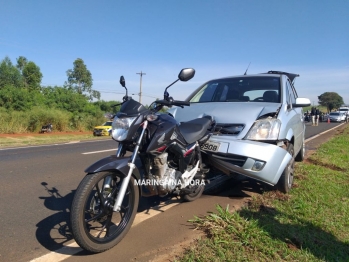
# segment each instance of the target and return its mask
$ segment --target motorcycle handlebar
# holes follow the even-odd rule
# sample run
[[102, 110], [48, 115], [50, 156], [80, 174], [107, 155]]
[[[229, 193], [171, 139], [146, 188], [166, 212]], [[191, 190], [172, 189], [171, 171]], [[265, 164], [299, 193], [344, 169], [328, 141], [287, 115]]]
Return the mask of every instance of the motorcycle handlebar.
[[190, 102], [184, 101], [174, 100], [170, 101], [164, 100], [157, 100], [156, 103], [161, 104], [167, 106], [182, 106], [180, 107], [185, 106], [190, 106]]
[[184, 106], [190, 106], [190, 102], [184, 101], [178, 101], [176, 100], [172, 102], [173, 105]]

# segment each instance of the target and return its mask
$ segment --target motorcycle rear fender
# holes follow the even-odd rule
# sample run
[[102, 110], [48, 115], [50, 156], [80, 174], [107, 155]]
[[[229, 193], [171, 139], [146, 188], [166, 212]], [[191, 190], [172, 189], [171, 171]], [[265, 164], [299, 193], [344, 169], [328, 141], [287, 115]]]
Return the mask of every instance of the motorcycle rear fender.
[[[130, 159], [129, 155], [128, 157], [117, 157], [116, 155], [112, 155], [105, 158], [99, 160], [90, 166], [84, 171], [87, 173], [95, 173], [105, 171], [113, 171], [118, 170], [125, 178], [127, 175], [130, 167], [128, 165]], [[144, 173], [142, 163], [139, 157], [136, 157], [135, 166], [134, 170], [133, 171], [133, 175], [136, 180], [139, 181], [144, 177]], [[142, 190], [140, 186], [141, 193], [142, 193]]]

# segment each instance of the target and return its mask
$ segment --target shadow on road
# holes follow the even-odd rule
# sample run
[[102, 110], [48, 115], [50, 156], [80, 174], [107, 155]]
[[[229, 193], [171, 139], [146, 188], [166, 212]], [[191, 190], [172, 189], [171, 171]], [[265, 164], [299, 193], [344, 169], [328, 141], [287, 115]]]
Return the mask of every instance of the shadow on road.
[[47, 182], [42, 182], [41, 184], [44, 188], [46, 192], [46, 196], [40, 196], [39, 198], [44, 200], [44, 206], [50, 210], [57, 211], [57, 213], [47, 217], [41, 221], [37, 224], [36, 237], [40, 244], [49, 250], [53, 251], [62, 247], [69, 241], [73, 239], [69, 226], [70, 222], [70, 207], [73, 197], [75, 190], [64, 196], [60, 194], [58, 189], [54, 187], [49, 188]]
[[[49, 216], [37, 223], [36, 237], [39, 243], [48, 250], [59, 252], [64, 254], [73, 253], [71, 249], [76, 249], [77, 253], [82, 250], [77, 247], [70, 247], [66, 249], [61, 248], [66, 247], [73, 238], [70, 227], [70, 213], [71, 205], [75, 192], [75, 190], [68, 194], [63, 196], [56, 187], [49, 188], [51, 187], [45, 182], [40, 183], [44, 187], [45, 195], [43, 196], [39, 196], [39, 198], [44, 200], [44, 206], [49, 210], [58, 211], [54, 214]], [[165, 197], [153, 196], [151, 197], [142, 197], [140, 200], [137, 212], [146, 214], [151, 210], [157, 210], [162, 212], [160, 207], [163, 207], [172, 203], [179, 202], [181, 200], [167, 196]]]

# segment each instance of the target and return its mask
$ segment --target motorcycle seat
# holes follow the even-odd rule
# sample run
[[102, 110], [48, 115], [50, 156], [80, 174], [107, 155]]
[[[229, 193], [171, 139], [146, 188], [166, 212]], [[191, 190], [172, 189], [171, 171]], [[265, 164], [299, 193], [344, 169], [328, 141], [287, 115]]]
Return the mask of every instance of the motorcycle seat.
[[194, 143], [196, 141], [200, 139], [206, 135], [207, 131], [211, 125], [213, 120], [207, 117], [202, 117], [204, 118], [199, 118], [185, 122], [181, 122], [181, 123], [178, 128], [183, 137], [188, 144]]

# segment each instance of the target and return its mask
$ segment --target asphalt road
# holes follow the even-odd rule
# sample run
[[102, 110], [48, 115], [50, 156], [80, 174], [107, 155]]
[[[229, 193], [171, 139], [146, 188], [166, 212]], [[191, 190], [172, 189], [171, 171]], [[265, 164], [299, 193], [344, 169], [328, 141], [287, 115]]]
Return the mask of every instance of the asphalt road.
[[[63, 259], [70, 261], [86, 261], [100, 259], [111, 259], [117, 255], [117, 261], [128, 261], [138, 256], [138, 261], [145, 261], [154, 255], [153, 250], [160, 250], [164, 242], [170, 245], [175, 245], [180, 237], [184, 241], [189, 238], [186, 221], [195, 215], [204, 214], [213, 208], [215, 204], [219, 203], [224, 206], [228, 204], [238, 206], [242, 204], [246, 193], [236, 194], [223, 189], [208, 193], [193, 203], [180, 204], [177, 200], [160, 199], [155, 197], [142, 199], [135, 225], [121, 243], [110, 251], [96, 255], [87, 255], [83, 251], [70, 258], [70, 252], [75, 253], [80, 250], [71, 243], [74, 243], [68, 226], [70, 206], [75, 189], [83, 177], [85, 168], [99, 159], [114, 153], [117, 145], [113, 140], [98, 141], [21, 148], [5, 149], [0, 149], [0, 198], [1, 202], [0, 215], [1, 234], [0, 243], [0, 261], [30, 261], [36, 258], [41, 258], [35, 261], [59, 261]], [[339, 124], [333, 123], [321, 123], [316, 128], [307, 123], [306, 139], [315, 135]], [[51, 250], [53, 255], [59, 255], [54, 258], [50, 257]], [[151, 216], [153, 212], [160, 215]], [[43, 258], [44, 254], [50, 254]], [[224, 185], [234, 186], [227, 183]], [[245, 185], [247, 190], [249, 185]]]

